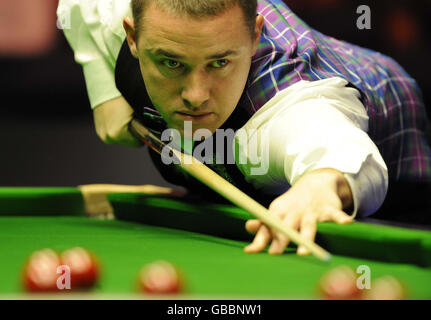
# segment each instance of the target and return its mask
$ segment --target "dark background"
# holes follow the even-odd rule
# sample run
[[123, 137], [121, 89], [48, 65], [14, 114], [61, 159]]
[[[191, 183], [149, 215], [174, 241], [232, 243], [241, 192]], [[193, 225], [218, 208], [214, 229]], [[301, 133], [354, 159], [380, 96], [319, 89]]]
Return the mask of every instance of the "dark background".
[[[56, 27], [56, 0], [35, 1], [31, 0], [0, 0], [0, 84], [1, 99], [0, 118], [0, 186], [74, 186], [79, 184], [94, 183], [151, 184], [167, 185], [155, 170], [148, 157], [146, 150], [113, 145], [104, 145], [96, 135], [81, 68], [74, 61], [72, 52], [61, 32]], [[431, 4], [424, 1], [388, 0], [363, 1], [331, 0], [285, 0], [288, 5], [311, 26], [328, 35], [377, 50], [394, 58], [416, 79], [423, 91], [426, 104], [431, 109], [431, 85], [429, 59], [431, 49], [430, 30]], [[372, 15], [372, 30], [357, 30], [357, 7], [364, 4], [370, 6]], [[39, 21], [33, 3], [38, 3]]]

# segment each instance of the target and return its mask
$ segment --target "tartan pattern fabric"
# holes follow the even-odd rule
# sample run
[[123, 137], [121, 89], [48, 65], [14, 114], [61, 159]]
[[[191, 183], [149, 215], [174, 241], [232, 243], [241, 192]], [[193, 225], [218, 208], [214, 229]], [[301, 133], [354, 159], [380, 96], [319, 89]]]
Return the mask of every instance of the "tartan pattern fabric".
[[310, 27], [290, 10], [282, 0], [258, 0], [258, 11], [266, 20], [257, 53], [254, 57], [245, 93], [249, 101], [248, 113], [253, 114], [278, 92], [301, 80], [315, 81], [331, 77], [342, 77], [361, 92], [363, 103], [369, 116], [369, 135], [379, 149], [388, 167], [390, 180], [417, 181], [431, 181], [431, 152], [424, 135], [427, 124], [427, 118], [421, 92], [416, 83], [394, 60], [382, 54], [324, 35]]

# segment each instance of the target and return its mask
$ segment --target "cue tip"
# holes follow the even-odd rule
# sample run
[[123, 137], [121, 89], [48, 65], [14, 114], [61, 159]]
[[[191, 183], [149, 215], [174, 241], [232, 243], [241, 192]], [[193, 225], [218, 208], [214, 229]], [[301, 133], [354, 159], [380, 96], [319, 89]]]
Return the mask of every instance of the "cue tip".
[[327, 263], [331, 262], [332, 258], [332, 255], [328, 253], [322, 260], [323, 262]]

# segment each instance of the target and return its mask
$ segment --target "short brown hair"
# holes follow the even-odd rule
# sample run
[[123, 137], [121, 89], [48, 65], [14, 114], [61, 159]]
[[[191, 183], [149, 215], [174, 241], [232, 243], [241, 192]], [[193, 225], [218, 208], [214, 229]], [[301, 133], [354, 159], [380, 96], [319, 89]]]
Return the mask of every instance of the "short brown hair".
[[143, 13], [150, 3], [154, 3], [158, 6], [175, 15], [186, 15], [192, 17], [200, 18], [204, 17], [215, 16], [237, 5], [239, 5], [243, 12], [246, 24], [252, 36], [254, 35], [254, 31], [257, 11], [257, 0], [132, 0], [132, 9], [136, 32], [138, 35]]

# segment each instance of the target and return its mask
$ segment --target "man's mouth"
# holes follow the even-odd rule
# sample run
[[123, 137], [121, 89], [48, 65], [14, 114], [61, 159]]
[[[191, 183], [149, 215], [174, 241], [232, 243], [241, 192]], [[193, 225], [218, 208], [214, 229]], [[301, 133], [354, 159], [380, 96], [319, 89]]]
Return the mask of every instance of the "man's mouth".
[[177, 111], [176, 113], [181, 119], [185, 121], [200, 122], [205, 122], [209, 120], [213, 114], [212, 112], [208, 112], [202, 113], [204, 112], [199, 113], [183, 112]]

